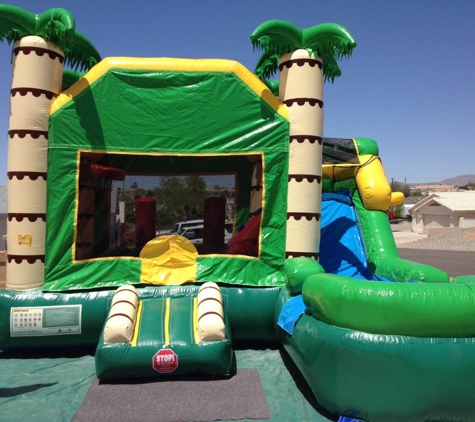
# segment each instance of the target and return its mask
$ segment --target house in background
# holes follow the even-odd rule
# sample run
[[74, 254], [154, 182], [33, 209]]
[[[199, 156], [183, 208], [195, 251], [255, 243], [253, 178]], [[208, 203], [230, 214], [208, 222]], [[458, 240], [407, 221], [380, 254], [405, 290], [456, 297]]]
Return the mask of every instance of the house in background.
[[402, 217], [407, 218], [405, 217], [410, 217], [412, 216], [410, 211], [417, 203], [423, 199], [423, 197], [419, 196], [410, 196], [406, 197], [403, 204], [402, 203], [403, 208], [402, 213]]
[[439, 192], [457, 192], [459, 188], [453, 185], [443, 184], [426, 184], [424, 185], [417, 185], [413, 188], [416, 190], [421, 191], [422, 195], [428, 195]]
[[0, 186], [0, 251], [6, 250], [6, 244], [2, 237], [7, 234], [7, 228], [6, 230], [7, 222], [7, 186]]
[[475, 191], [462, 191], [460, 192], [446, 192], [434, 193], [426, 197], [411, 208], [411, 212], [413, 216], [412, 223], [412, 231], [424, 234], [433, 234], [441, 229], [454, 228], [461, 227], [459, 228], [475, 227]]

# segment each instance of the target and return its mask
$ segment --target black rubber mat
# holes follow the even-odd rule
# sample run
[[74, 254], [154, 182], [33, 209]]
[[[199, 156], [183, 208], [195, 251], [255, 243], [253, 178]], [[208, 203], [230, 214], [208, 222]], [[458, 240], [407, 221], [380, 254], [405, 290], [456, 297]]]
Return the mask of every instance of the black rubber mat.
[[211, 379], [197, 376], [185, 379], [151, 380], [101, 380], [95, 379], [87, 394], [81, 407], [73, 418], [73, 422], [82, 422], [99, 421], [103, 422], [132, 421], [146, 421], [161, 422], [230, 420], [253, 419], [263, 420], [271, 417], [258, 371], [249, 369], [240, 369], [233, 377], [225, 379]]

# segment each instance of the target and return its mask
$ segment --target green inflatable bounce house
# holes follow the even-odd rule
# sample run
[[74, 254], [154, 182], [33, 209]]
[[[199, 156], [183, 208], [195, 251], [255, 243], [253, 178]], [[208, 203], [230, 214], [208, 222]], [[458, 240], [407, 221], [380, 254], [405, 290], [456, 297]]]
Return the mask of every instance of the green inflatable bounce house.
[[[357, 44], [347, 29], [337, 24], [323, 24], [302, 30], [285, 21], [269, 21], [256, 28], [251, 37], [253, 45], [264, 50], [254, 73], [231, 60], [115, 57], [102, 59], [86, 38], [69, 27], [69, 37], [60, 35], [68, 12], [57, 8], [37, 16], [11, 6], [0, 6], [2, 38], [15, 42], [9, 133], [7, 290], [0, 291], [0, 348], [5, 351], [94, 346], [96, 374], [100, 380], [144, 377], [163, 380], [177, 375], [208, 374], [232, 378], [235, 344], [281, 344], [302, 374], [319, 404], [331, 414], [368, 421], [473, 421], [475, 413], [475, 314], [474, 275], [451, 279], [444, 271], [399, 258], [387, 215], [390, 206], [403, 202], [402, 194], [391, 191], [380, 160], [377, 142], [368, 138], [343, 139], [323, 138], [323, 83], [340, 75], [337, 59], [350, 56]], [[156, 229], [162, 205], [150, 186], [133, 190], [133, 226], [124, 222], [126, 185], [133, 181], [191, 178], [199, 181], [224, 175], [232, 180], [232, 201], [210, 193], [189, 230], [203, 233], [199, 243], [181, 229], [164, 233]], [[4, 23], [12, 15], [34, 24], [14, 32]], [[63, 70], [64, 62], [83, 65], [87, 71], [79, 76]], [[278, 71], [278, 83], [267, 80]]]

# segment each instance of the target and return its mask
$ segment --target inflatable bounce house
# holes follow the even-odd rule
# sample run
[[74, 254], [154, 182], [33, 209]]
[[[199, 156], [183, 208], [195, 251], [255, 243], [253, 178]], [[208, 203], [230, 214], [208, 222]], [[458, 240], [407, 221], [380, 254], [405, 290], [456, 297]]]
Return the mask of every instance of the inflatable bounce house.
[[[302, 30], [285, 21], [269, 21], [256, 28], [250, 40], [264, 52], [254, 73], [230, 60], [114, 57], [102, 60], [87, 39], [74, 29], [74, 19], [61, 8], [37, 16], [11, 6], [0, 6], [1, 36], [14, 44], [8, 166], [7, 289], [0, 292], [0, 349], [10, 350], [94, 345], [97, 378], [160, 377], [201, 373], [232, 376], [233, 346], [240, 342], [280, 342], [303, 375], [320, 405], [331, 413], [368, 421], [473, 421], [475, 416], [475, 276], [450, 277], [438, 269], [399, 258], [387, 215], [389, 206], [402, 202], [402, 194], [390, 192], [374, 139], [323, 139], [323, 81], [340, 75], [337, 59], [350, 56], [356, 44], [348, 30], [338, 24], [323, 24]], [[234, 174], [233, 238], [224, 246], [224, 206], [221, 198], [208, 198], [203, 217], [204, 247], [200, 254], [188, 239], [178, 234], [155, 236], [155, 199], [142, 197], [136, 204], [136, 245], [124, 245], [115, 236], [116, 217], [111, 211], [112, 184], [134, 175], [185, 175]], [[62, 69], [64, 62], [85, 67], [87, 72], [78, 78]], [[277, 70], [278, 83], [266, 80]]]

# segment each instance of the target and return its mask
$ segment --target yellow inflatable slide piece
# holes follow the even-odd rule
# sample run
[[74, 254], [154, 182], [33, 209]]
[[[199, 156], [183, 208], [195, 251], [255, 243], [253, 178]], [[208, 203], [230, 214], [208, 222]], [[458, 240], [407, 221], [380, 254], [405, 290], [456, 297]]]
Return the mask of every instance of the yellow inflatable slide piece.
[[166, 285], [180, 285], [189, 282], [194, 282], [196, 279], [197, 268], [196, 259], [198, 252], [193, 244], [186, 238], [180, 235], [166, 235], [154, 238], [146, 244], [140, 253], [140, 258], [142, 259], [141, 278], [141, 283], [145, 284]]
[[399, 205], [404, 203], [405, 198], [404, 193], [400, 192], [393, 192], [392, 191], [391, 196], [390, 206], [394, 206]]
[[391, 202], [391, 188], [386, 177], [379, 157], [370, 154], [359, 156], [361, 165], [356, 174], [356, 183], [365, 208], [369, 210], [374, 210], [387, 211]]

